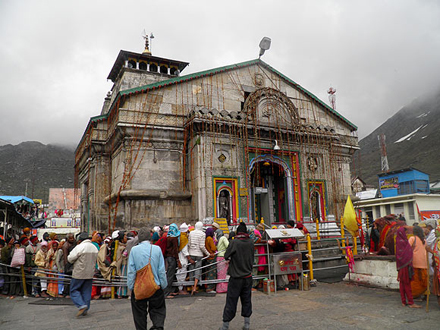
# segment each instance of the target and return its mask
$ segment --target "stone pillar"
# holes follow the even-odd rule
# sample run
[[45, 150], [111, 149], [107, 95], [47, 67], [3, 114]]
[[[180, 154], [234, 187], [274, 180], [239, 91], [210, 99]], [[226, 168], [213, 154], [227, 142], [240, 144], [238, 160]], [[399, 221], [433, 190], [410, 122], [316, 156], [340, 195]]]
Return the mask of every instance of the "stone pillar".
[[128, 65], [128, 60], [125, 60], [124, 68], [125, 66], [127, 69]]
[[136, 65], [136, 69], [140, 70], [139, 69], [139, 62], [137, 60]]

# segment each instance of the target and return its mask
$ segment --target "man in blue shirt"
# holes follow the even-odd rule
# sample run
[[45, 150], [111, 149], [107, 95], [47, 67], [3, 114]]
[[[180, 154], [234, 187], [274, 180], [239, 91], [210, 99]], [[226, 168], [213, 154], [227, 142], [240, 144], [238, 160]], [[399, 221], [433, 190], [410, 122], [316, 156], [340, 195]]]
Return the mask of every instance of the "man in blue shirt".
[[[150, 244], [150, 231], [145, 228], [139, 229], [138, 238], [140, 243], [132, 248], [129, 256], [127, 276], [127, 281], [128, 289], [132, 290], [131, 301], [132, 310], [135, 326], [137, 330], [143, 330], [147, 329], [147, 315], [150, 314], [150, 318], [154, 325], [149, 329], [163, 329], [166, 315], [166, 310], [165, 299], [163, 289], [167, 287], [167, 282], [164, 259], [160, 247]], [[137, 271], [141, 269], [147, 265], [151, 256], [151, 266], [156, 284], [161, 287], [149, 298], [141, 300], [136, 300], [133, 290]]]

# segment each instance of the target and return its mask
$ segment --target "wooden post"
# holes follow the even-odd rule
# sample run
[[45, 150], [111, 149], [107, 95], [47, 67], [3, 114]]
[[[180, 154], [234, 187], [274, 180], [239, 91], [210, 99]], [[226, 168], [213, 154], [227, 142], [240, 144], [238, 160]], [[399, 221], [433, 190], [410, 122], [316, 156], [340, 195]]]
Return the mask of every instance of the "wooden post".
[[23, 285], [24, 295], [26, 297], [28, 296], [26, 284], [24, 269], [24, 267], [25, 266], [21, 265], [22, 282]]

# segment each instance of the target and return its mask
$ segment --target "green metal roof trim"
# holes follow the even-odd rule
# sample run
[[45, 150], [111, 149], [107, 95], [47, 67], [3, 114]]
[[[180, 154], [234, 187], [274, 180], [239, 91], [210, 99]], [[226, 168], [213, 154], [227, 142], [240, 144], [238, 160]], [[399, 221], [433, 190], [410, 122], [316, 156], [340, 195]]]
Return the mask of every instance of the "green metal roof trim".
[[249, 61], [222, 67], [204, 71], [199, 72], [183, 76], [176, 77], [166, 80], [147, 85], [125, 90], [119, 93], [121, 96], [134, 94], [142, 92], [153, 89], [160, 88], [166, 86], [183, 82], [200, 78], [206, 76], [213, 75], [224, 71], [228, 71], [234, 69], [249, 66], [254, 64], [258, 64], [260, 60], [257, 59]]
[[286, 80], [290, 84], [292, 84], [332, 113], [347, 123], [353, 130], [357, 130], [357, 126], [355, 125], [321, 100], [316, 96], [289, 78], [266, 63], [260, 59], [256, 59], [240, 63], [212, 69], [191, 74], [183, 76], [176, 77], [166, 80], [147, 85], [121, 91], [113, 102], [112, 107], [120, 97], [141, 93], [146, 91], [171, 85], [204, 77], [222, 72], [245, 67], [256, 64], [260, 64]]

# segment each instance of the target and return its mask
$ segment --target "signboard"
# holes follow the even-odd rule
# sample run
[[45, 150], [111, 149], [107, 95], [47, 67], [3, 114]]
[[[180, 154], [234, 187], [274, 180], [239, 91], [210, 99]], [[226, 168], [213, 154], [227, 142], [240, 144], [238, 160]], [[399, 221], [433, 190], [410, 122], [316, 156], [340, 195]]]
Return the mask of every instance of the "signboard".
[[421, 212], [422, 221], [428, 220], [429, 219], [433, 219], [437, 221], [437, 223], [439, 222], [440, 218], [440, 211], [421, 211], [420, 214]]
[[282, 252], [284, 253], [279, 253], [271, 255], [273, 263], [274, 274], [277, 275], [300, 273], [302, 272], [302, 259], [301, 252]]
[[394, 177], [390, 178], [384, 179], [379, 179], [380, 190], [394, 189], [398, 189], [399, 187], [398, 177]]
[[259, 187], [255, 187], [255, 194], [259, 194], [266, 193], [268, 192], [267, 188]]
[[303, 238], [304, 236], [302, 232], [299, 229], [295, 228], [291, 228], [287, 229], [267, 229], [266, 232], [267, 234], [270, 239], [275, 239], [292, 238], [290, 237], [299, 238]]
[[248, 196], [248, 192], [247, 188], [240, 188], [240, 195], [241, 197], [246, 196]]
[[51, 220], [46, 221], [46, 225], [47, 227], [56, 228], [65, 228], [80, 227], [81, 223], [81, 219], [79, 218], [74, 218], [76, 219], [70, 218], [52, 218]]

